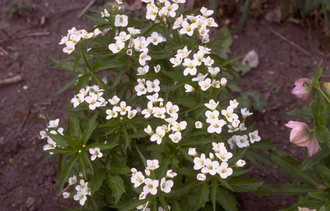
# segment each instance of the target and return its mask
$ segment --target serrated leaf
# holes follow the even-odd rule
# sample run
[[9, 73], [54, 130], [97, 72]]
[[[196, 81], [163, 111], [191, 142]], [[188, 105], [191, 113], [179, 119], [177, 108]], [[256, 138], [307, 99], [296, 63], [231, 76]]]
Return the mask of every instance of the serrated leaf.
[[98, 112], [88, 121], [87, 126], [84, 132], [84, 135], [82, 140], [82, 144], [86, 144], [91, 136], [92, 133], [97, 126], [96, 117], [97, 119], [98, 113]]
[[105, 180], [106, 176], [107, 170], [103, 168], [98, 168], [100, 169], [96, 169], [94, 174], [90, 177], [89, 182], [89, 186], [91, 191], [91, 195], [93, 196], [95, 192], [99, 190], [102, 185], [104, 180]]
[[198, 195], [196, 199], [196, 205], [195, 210], [197, 210], [201, 207], [202, 207], [208, 202], [209, 198], [209, 196], [210, 192], [209, 187], [207, 183], [202, 183], [201, 185], [197, 186], [198, 191]]
[[329, 144], [330, 133], [329, 129], [324, 126], [325, 125], [321, 125], [319, 126], [315, 126], [313, 129], [313, 133], [315, 137], [318, 141], [322, 143], [326, 143]]
[[74, 165], [78, 160], [79, 156], [79, 154], [72, 156], [71, 158], [68, 162], [63, 170], [62, 172], [61, 170], [60, 177], [60, 189], [62, 192], [65, 183], [67, 182], [70, 175], [70, 173]]
[[111, 162], [110, 166], [110, 170], [112, 173], [113, 174], [119, 175], [124, 174], [130, 173], [131, 171], [131, 169], [123, 163], [120, 162], [120, 161], [113, 159]]
[[325, 158], [330, 154], [329, 148], [325, 147], [324, 147], [316, 154], [311, 157], [308, 157], [302, 164], [300, 168], [301, 170], [305, 170], [310, 168], [320, 163]]
[[225, 210], [230, 211], [237, 211], [236, 204], [234, 199], [231, 193], [224, 189], [223, 188], [219, 188], [217, 192], [217, 199], [218, 201]]
[[295, 116], [302, 117], [302, 118], [312, 120], [313, 118], [313, 116], [311, 112], [310, 108], [305, 108], [301, 109], [296, 109], [288, 112], [287, 114]]
[[111, 196], [115, 198], [115, 204], [117, 204], [120, 199], [122, 195], [122, 194], [126, 192], [124, 186], [124, 181], [121, 177], [117, 175], [113, 175], [107, 174], [106, 179], [107, 184], [108, 186], [111, 190]]

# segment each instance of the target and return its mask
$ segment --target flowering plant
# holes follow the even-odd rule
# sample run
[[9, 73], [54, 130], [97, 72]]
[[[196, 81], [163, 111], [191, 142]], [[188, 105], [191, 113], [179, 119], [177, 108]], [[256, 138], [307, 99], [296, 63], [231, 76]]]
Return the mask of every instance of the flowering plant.
[[[301, 163], [283, 152], [270, 152], [272, 161], [286, 174], [304, 184], [302, 185], [295, 185], [285, 186], [285, 190], [283, 185], [271, 188], [275, 194], [301, 194], [306, 196], [301, 198], [297, 204], [285, 210], [304, 210], [308, 210], [313, 209], [326, 211], [330, 209], [329, 196], [330, 180], [329, 176], [330, 172], [329, 158], [330, 152], [329, 148], [330, 144], [330, 82], [319, 82], [322, 73], [321, 61], [313, 79], [304, 78], [298, 79], [295, 83], [295, 87], [291, 93], [304, 100], [309, 100], [314, 99], [307, 108], [294, 110], [289, 112], [290, 115], [305, 119], [305, 121], [313, 122], [315, 126], [311, 129], [305, 122], [295, 121], [289, 121], [286, 126], [292, 129], [290, 135], [290, 142], [298, 146], [308, 148], [308, 157]], [[263, 187], [265, 191], [267, 189]]]
[[75, 85], [75, 93], [70, 103], [67, 131], [60, 127], [59, 120], [52, 120], [45, 131], [41, 131], [41, 136], [48, 140], [44, 148], [51, 156], [59, 154], [60, 187], [64, 198], [72, 197], [87, 209], [97, 210], [108, 207], [120, 210], [198, 210], [202, 207], [208, 207], [207, 210], [216, 210], [220, 207], [226, 210], [237, 210], [233, 192], [244, 192], [255, 190], [262, 185], [262, 181], [251, 178], [245, 178], [241, 176], [252, 168], [245, 168], [246, 160], [256, 163], [257, 159], [263, 162], [270, 163], [257, 150], [270, 149], [277, 144], [261, 140], [257, 130], [245, 125], [246, 118], [253, 114], [246, 108], [241, 108], [239, 102], [233, 98], [226, 86], [227, 82], [226, 76], [237, 74], [230, 64], [236, 59], [226, 60], [211, 51], [221, 46], [221, 36], [211, 42], [209, 35], [211, 28], [218, 26], [212, 17], [213, 11], [203, 8], [190, 11], [182, 11], [185, 0], [159, 1], [143, 0], [146, 4], [146, 20], [128, 18], [120, 7], [111, 7], [103, 10], [99, 18], [92, 18], [97, 24], [91, 31], [70, 29], [67, 35], [62, 37], [60, 44], [65, 46], [62, 51], [70, 55], [67, 59], [60, 61], [53, 59], [57, 66], [72, 72], [76, 77], [67, 83], [59, 92]]

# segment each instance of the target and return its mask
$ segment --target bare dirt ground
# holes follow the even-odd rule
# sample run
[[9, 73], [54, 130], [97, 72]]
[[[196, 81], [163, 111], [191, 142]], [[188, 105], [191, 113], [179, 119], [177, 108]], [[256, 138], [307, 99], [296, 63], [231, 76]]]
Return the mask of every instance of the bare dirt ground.
[[[0, 211], [58, 211], [75, 203], [69, 200], [65, 200], [58, 194], [59, 188], [57, 180], [56, 159], [52, 159], [42, 163], [45, 154], [42, 149], [45, 142], [39, 139], [39, 131], [44, 129], [46, 125], [45, 115], [49, 115], [50, 119], [60, 118], [63, 125], [65, 121], [65, 112], [69, 101], [72, 97], [72, 91], [67, 91], [59, 95], [55, 95], [56, 91], [66, 82], [70, 79], [70, 73], [57, 69], [51, 69], [52, 63], [49, 57], [61, 59], [66, 57], [58, 43], [62, 35], [66, 34], [68, 29], [74, 26], [78, 29], [89, 29], [93, 24], [83, 17], [78, 19], [77, 16], [89, 1], [40, 0], [28, 1], [34, 5], [32, 14], [27, 17], [10, 19], [2, 12], [8, 5], [17, 0], [2, 0], [0, 4], [0, 80], [10, 78], [18, 75], [22, 76], [22, 81], [0, 87]], [[289, 130], [283, 126], [288, 120], [286, 112], [295, 108], [300, 108], [305, 104], [293, 96], [291, 92], [295, 80], [302, 77], [313, 77], [318, 61], [323, 60], [324, 76], [321, 80], [330, 81], [329, 56], [325, 56], [326, 52], [324, 48], [324, 35], [321, 29], [313, 24], [278, 24], [270, 23], [261, 18], [258, 20], [250, 20], [244, 32], [235, 36], [231, 57], [244, 54], [253, 49], [259, 54], [260, 63], [258, 68], [252, 70], [242, 78], [246, 81], [245, 90], [260, 90], [267, 100], [268, 105], [264, 113], [255, 112], [256, 127], [263, 138], [278, 142], [283, 143], [282, 149], [301, 160], [307, 155], [303, 149], [294, 146], [289, 143]], [[242, 203], [242, 210], [262, 210], [271, 211], [287, 207], [297, 202], [298, 197], [259, 197], [248, 194], [240, 194], [239, 198]], [[275, 168], [271, 167], [264, 170], [255, 167], [249, 175], [263, 180], [268, 184], [284, 184], [293, 182]], [[274, 34], [269, 28], [285, 36], [296, 43], [310, 53], [310, 56], [304, 53]], [[102, 8], [103, 4], [95, 3], [93, 9]]]

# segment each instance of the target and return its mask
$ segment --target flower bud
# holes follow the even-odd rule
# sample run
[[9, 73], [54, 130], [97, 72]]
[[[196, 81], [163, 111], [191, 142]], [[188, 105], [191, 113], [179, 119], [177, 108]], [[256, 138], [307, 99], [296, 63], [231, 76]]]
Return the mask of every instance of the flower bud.
[[308, 156], [310, 157], [317, 153], [320, 149], [319, 143], [318, 142], [315, 138], [313, 134], [307, 125], [307, 124], [300, 122], [293, 121], [289, 121], [285, 126], [292, 129], [290, 135], [290, 142], [298, 146], [303, 147], [307, 147], [308, 149]]
[[295, 83], [295, 87], [292, 91], [292, 94], [296, 95], [296, 97], [300, 98], [304, 101], [308, 100], [313, 97], [313, 89], [307, 85], [312, 83], [312, 80], [307, 78], [299, 78]]

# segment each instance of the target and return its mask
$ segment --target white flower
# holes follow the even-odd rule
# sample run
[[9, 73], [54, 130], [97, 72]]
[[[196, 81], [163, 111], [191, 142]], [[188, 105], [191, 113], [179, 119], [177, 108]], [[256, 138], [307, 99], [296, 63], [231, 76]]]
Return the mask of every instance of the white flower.
[[216, 120], [211, 122], [209, 127], [207, 129], [208, 132], [211, 133], [215, 133], [220, 134], [222, 130], [222, 127], [227, 123], [224, 120], [220, 119], [221, 120]]
[[152, 135], [154, 133], [150, 125], [148, 125], [147, 128], [144, 128], [144, 133], [145, 131], [148, 135]]
[[192, 156], [197, 157], [198, 155], [196, 151], [196, 148], [189, 148], [188, 151], [188, 155]]
[[158, 64], [159, 65], [154, 66], [154, 70], [156, 74], [157, 73], [160, 72], [161, 68], [162, 67]]
[[210, 103], [207, 103], [203, 104], [208, 108], [213, 111], [216, 109], [219, 104], [219, 100], [218, 102], [216, 102], [212, 99], [208, 102]]
[[115, 104], [119, 103], [120, 99], [115, 95], [110, 99], [107, 101], [109, 101], [111, 105], [117, 105]]
[[47, 128], [54, 128], [58, 127], [59, 123], [59, 119], [54, 119], [56, 120], [50, 120], [49, 122], [49, 126], [48, 124]]
[[160, 186], [162, 191], [166, 193], [169, 193], [170, 192], [172, 187], [173, 187], [174, 183], [172, 180], [166, 180], [165, 176], [164, 178], [161, 179], [161, 183]]
[[144, 200], [146, 198], [147, 194], [143, 192], [141, 192], [139, 196], [139, 200]]
[[139, 96], [143, 95], [147, 93], [147, 89], [145, 88], [144, 84], [139, 83], [139, 84], [134, 87], [136, 88], [134, 88], [137, 93], [138, 97]]
[[[136, 208], [136, 209], [144, 211], [150, 211], [150, 208], [147, 207], [149, 203], [149, 201], [148, 201], [144, 204], [140, 205], [137, 207]], [[143, 194], [148, 195], [146, 193]]]
[[151, 193], [152, 195], [156, 195], [157, 193], [157, 188], [159, 185], [159, 181], [157, 180], [153, 180], [149, 178], [146, 178], [145, 181], [145, 186], [143, 188], [143, 192], [147, 193], [145, 194]]
[[234, 113], [233, 108], [229, 106], [228, 106], [226, 110], [222, 110], [221, 113], [224, 117], [225, 116], [228, 122], [233, 122], [233, 121], [238, 119], [238, 115]]
[[160, 90], [160, 81], [157, 79], [156, 79], [153, 81], [147, 80], [146, 82], [147, 88], [147, 92], [151, 93], [152, 92], [159, 92]]
[[227, 152], [226, 148], [223, 148], [217, 153], [214, 154], [221, 160], [227, 162], [233, 155], [232, 153], [228, 152]]
[[229, 141], [227, 141], [231, 149], [235, 148], [234, 147], [237, 143], [240, 138], [241, 137], [237, 135], [233, 135], [230, 139], [227, 140]]
[[166, 109], [163, 107], [155, 107], [154, 110], [154, 114], [153, 112], [154, 117], [162, 119], [165, 119], [166, 115], [165, 117]]
[[206, 78], [205, 80], [201, 81], [198, 82], [199, 85], [203, 91], [205, 91], [211, 87], [212, 86], [212, 82], [210, 78]]
[[203, 152], [200, 157], [195, 157], [194, 160], [194, 167], [192, 167], [196, 170], [198, 170], [204, 167], [205, 165], [205, 158], [206, 160], [205, 155]]
[[204, 17], [208, 17], [212, 15], [214, 12], [213, 10], [207, 10], [207, 8], [203, 7], [202, 7], [200, 11], [201, 13]]
[[151, 60], [151, 58], [148, 54], [148, 51], [146, 50], [142, 52], [139, 57], [139, 64], [143, 66], [147, 64], [145, 63], [150, 60]]
[[156, 133], [154, 134], [150, 137], [150, 141], [155, 142], [155, 140], [157, 144], [161, 144], [162, 140], [162, 139], [165, 135], [165, 130], [164, 128], [159, 126], [159, 127], [156, 128]]
[[237, 108], [239, 104], [239, 103], [235, 98], [234, 100], [230, 100], [230, 104], [229, 107], [231, 107], [233, 109]]
[[153, 32], [147, 39], [148, 42], [154, 44], [152, 45], [157, 45], [162, 42], [163, 42], [163, 38], [162, 35], [157, 33], [158, 32]]
[[227, 79], [225, 78], [221, 78], [220, 82], [221, 86], [226, 86], [227, 82]]
[[107, 120], [114, 118], [115, 118], [119, 115], [118, 114], [117, 112], [112, 110], [113, 109], [107, 109], [106, 112], [106, 114], [108, 114], [106, 117]]
[[187, 122], [185, 121], [180, 121], [182, 122], [177, 123], [179, 122], [173, 122], [173, 126], [170, 128], [174, 131], [178, 131], [185, 130], [187, 125]]
[[126, 111], [127, 112], [131, 110], [131, 106], [126, 106], [126, 102], [125, 101], [121, 101], [119, 106], [115, 106], [113, 107], [113, 111], [118, 112], [120, 112], [121, 115], [126, 115]]
[[124, 42], [130, 39], [131, 37], [131, 35], [126, 33], [127, 32], [124, 31], [120, 32], [118, 36], [114, 37], [115, 40], [118, 41]]
[[133, 28], [135, 27], [128, 27], [127, 30], [130, 34], [132, 36], [139, 34], [140, 34], [140, 30], [138, 29]]
[[206, 122], [209, 123], [219, 120], [219, 111], [215, 110], [211, 111], [207, 110], [205, 113], [206, 118], [207, 116]]
[[77, 183], [77, 178], [74, 174], [72, 177], [70, 177], [68, 181], [69, 185], [73, 185]]
[[128, 24], [128, 16], [124, 15], [117, 14], [115, 17], [115, 21], [114, 25], [117, 27], [126, 27]]
[[131, 119], [135, 117], [137, 113], [137, 110], [133, 109], [134, 110], [129, 110], [127, 114], [127, 116], [130, 120]]
[[247, 135], [242, 135], [244, 136], [240, 136], [238, 140], [236, 141], [236, 145], [240, 148], [248, 147], [249, 145], [249, 143]]
[[155, 20], [158, 13], [158, 7], [156, 5], [152, 4], [147, 4], [146, 20], [147, 19], [154, 21]]
[[107, 9], [104, 9], [104, 11], [101, 11], [101, 15], [102, 19], [104, 17], [110, 17], [110, 15]]
[[159, 168], [159, 161], [156, 159], [152, 160], [148, 160], [146, 161], [147, 163], [147, 168], [151, 170], [155, 170], [155, 169]]
[[144, 75], [149, 72], [149, 67], [150, 66], [146, 65], [142, 67], [138, 67], [137, 69], [138, 73], [137, 75]]
[[204, 174], [201, 173], [197, 174], [197, 180], [202, 181], [204, 181], [206, 179], [206, 175]]
[[68, 192], [63, 192], [62, 195], [64, 199], [66, 199], [70, 197], [70, 193]]
[[205, 161], [205, 165], [201, 170], [201, 172], [205, 174], [209, 173], [211, 175], [215, 175], [217, 173], [217, 169], [219, 166], [219, 162], [217, 161], [213, 161], [210, 159], [206, 159]]
[[258, 134], [258, 130], [254, 130], [256, 131], [249, 133], [250, 141], [252, 145], [254, 142], [258, 142], [262, 139], [261, 138]]
[[181, 132], [178, 131], [173, 134], [170, 134], [169, 137], [170, 138], [172, 142], [177, 143], [182, 139], [182, 137]]
[[220, 68], [218, 67], [212, 68], [214, 67], [208, 67], [208, 71], [211, 75], [213, 79], [220, 71]]
[[188, 74], [192, 75], [196, 75], [197, 71], [196, 66], [197, 66], [197, 62], [194, 60], [188, 59], [190, 58], [185, 58], [183, 64], [182, 62], [182, 66], [186, 67], [183, 73], [184, 76], [187, 76]]
[[125, 43], [123, 41], [119, 40], [117, 40], [116, 43], [109, 44], [108, 48], [115, 54], [119, 52], [125, 47]]
[[243, 117], [243, 119], [253, 114], [254, 113], [248, 112], [250, 111], [246, 108], [241, 108], [241, 113]]
[[75, 49], [75, 45], [72, 41], [68, 41], [65, 43], [66, 45], [67, 46], [63, 48], [63, 52], [69, 54], [71, 54]]
[[132, 175], [131, 179], [131, 183], [135, 184], [134, 185], [134, 188], [136, 188], [140, 186], [140, 185], [144, 183], [145, 178], [143, 174], [140, 172], [136, 172], [136, 173]]
[[217, 172], [219, 174], [221, 178], [225, 179], [229, 176], [232, 175], [233, 171], [232, 168], [228, 168], [228, 163], [226, 162], [222, 162], [220, 166], [218, 167]]
[[178, 175], [176, 174], [178, 173], [173, 172], [173, 170], [171, 169], [167, 171], [166, 176], [168, 178], [173, 178]]
[[244, 160], [240, 159], [235, 163], [235, 166], [240, 167], [242, 167], [246, 165], [246, 162]]
[[196, 121], [195, 124], [195, 128], [200, 129], [203, 127], [203, 123], [199, 121]]
[[[48, 145], [47, 143], [43, 148], [44, 151], [51, 150], [56, 148], [56, 142], [55, 142], [49, 137], [48, 136], [47, 141]], [[50, 154], [53, 154], [53, 152], [50, 152]]]
[[196, 90], [191, 86], [192, 85], [187, 84], [185, 84], [184, 87], [185, 88], [185, 92], [192, 92]]
[[100, 158], [103, 156], [103, 153], [100, 152], [100, 148], [96, 147], [97, 148], [92, 149], [94, 148], [90, 148], [89, 151], [91, 155], [92, 153], [91, 160], [94, 161], [97, 157]]
[[79, 202], [82, 207], [85, 203], [87, 199], [86, 195], [82, 192], [77, 192], [77, 194], [73, 197], [75, 201], [79, 201]]

